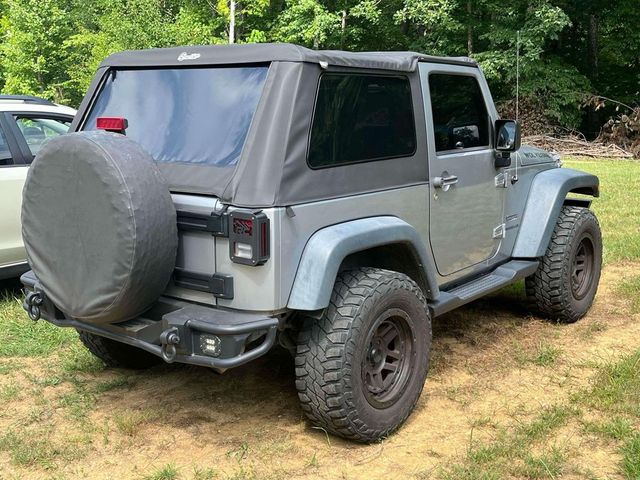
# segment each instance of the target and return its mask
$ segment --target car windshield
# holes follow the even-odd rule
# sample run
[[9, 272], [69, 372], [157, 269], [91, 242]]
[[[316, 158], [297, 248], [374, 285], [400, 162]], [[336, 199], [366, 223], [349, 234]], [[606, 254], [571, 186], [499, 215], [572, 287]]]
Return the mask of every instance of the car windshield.
[[112, 70], [105, 82], [84, 124], [84, 130], [95, 130], [97, 117], [124, 117], [128, 123], [126, 135], [143, 146], [157, 162], [210, 165], [219, 167], [234, 166], [239, 158], [264, 85], [268, 66], [252, 67], [170, 69]]

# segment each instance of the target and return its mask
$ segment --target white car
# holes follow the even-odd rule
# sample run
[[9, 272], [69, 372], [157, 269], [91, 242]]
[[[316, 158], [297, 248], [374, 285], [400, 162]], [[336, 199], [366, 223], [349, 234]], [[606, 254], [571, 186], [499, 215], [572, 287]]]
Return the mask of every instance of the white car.
[[11, 95], [0, 95], [0, 269], [0, 279], [15, 277], [28, 270], [26, 256], [21, 233], [21, 224], [20, 220], [23, 188], [29, 166], [35, 155], [50, 138], [66, 133], [76, 112], [74, 109], [56, 104], [39, 97]]

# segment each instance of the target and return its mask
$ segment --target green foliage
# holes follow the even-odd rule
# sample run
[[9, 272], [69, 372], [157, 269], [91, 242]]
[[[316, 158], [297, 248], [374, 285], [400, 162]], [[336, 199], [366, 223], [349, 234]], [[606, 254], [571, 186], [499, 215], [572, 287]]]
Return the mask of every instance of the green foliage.
[[71, 33], [73, 29], [70, 13], [71, 5], [69, 1], [53, 0], [7, 0], [2, 25], [5, 40], [0, 47], [0, 53], [3, 67], [4, 93], [34, 94], [61, 101], [67, 100], [63, 87], [67, 77], [68, 60], [60, 46]]
[[[388, 50], [411, 49], [431, 54], [448, 55], [471, 55], [479, 61], [490, 83], [496, 101], [512, 100], [516, 92], [516, 47], [518, 32], [520, 36], [520, 93], [525, 105], [538, 105], [549, 122], [571, 128], [579, 128], [585, 117], [584, 100], [590, 94], [599, 94], [637, 105], [640, 86], [640, 31], [635, 27], [640, 21], [640, 13], [635, 0], [608, 1], [600, 0], [514, 0], [506, 3], [499, 0], [235, 0], [235, 43], [279, 41], [293, 42], [313, 48], [359, 50]], [[36, 94], [73, 105], [79, 103], [101, 61], [111, 53], [122, 50], [196, 44], [229, 43], [231, 13], [230, 0], [20, 0], [0, 0], [0, 84], [5, 93]]]

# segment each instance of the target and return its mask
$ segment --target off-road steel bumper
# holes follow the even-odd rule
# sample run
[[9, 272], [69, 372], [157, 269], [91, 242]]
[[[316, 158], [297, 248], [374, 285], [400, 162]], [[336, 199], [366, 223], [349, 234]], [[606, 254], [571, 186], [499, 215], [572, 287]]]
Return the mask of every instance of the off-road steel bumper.
[[34, 273], [29, 271], [20, 277], [27, 294], [22, 305], [34, 322], [41, 318], [59, 327], [71, 327], [140, 348], [162, 358], [168, 363], [177, 362], [205, 366], [221, 371], [244, 364], [263, 355], [274, 345], [279, 324], [278, 318], [208, 307], [164, 297], [160, 298], [155, 305], [139, 317], [118, 324], [97, 325], [68, 318], [47, 298]]

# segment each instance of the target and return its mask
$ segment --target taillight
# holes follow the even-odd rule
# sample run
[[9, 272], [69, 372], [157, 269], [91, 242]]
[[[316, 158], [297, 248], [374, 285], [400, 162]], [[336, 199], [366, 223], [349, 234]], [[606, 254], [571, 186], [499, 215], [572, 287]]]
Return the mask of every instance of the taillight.
[[270, 243], [269, 238], [270, 231], [269, 226], [269, 219], [263, 212], [253, 213], [239, 211], [229, 212], [229, 220], [230, 224], [229, 233], [229, 237], [230, 257], [233, 262], [248, 265], [260, 265], [266, 262], [270, 256], [269, 247]]
[[96, 120], [96, 127], [97, 129], [109, 131], [124, 134], [128, 126], [127, 119], [122, 117], [98, 117]]

